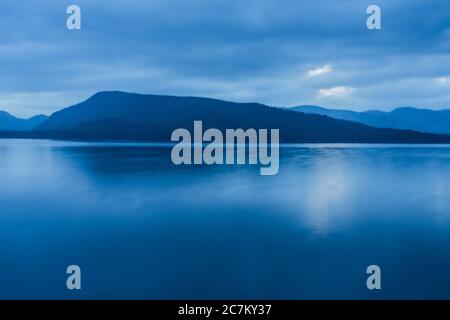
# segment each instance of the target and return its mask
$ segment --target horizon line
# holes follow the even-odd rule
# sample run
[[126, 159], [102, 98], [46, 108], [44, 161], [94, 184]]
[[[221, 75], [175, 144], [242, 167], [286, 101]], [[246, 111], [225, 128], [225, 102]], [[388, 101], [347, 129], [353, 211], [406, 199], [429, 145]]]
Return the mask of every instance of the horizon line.
[[361, 110], [354, 106], [342, 107], [343, 106], [335, 107], [331, 107], [318, 104], [304, 103], [287, 106], [277, 105], [253, 101], [236, 101], [231, 99], [194, 95], [182, 95], [158, 93], [147, 93], [118, 90], [100, 90], [88, 96], [88, 97], [73, 104], [69, 104], [48, 114], [43, 112], [34, 114], [26, 117], [16, 116], [13, 111], [10, 111], [9, 108], [4, 108], [0, 107], [0, 113], [6, 113], [20, 120], [27, 120], [39, 116], [45, 116], [49, 117], [54, 113], [73, 106], [88, 100], [99, 94], [106, 93], [117, 93], [148, 96], [154, 96], [174, 98], [184, 98], [207, 99], [239, 104], [259, 104], [264, 106], [290, 110], [291, 109], [305, 107], [316, 107], [333, 111], [349, 111], [357, 113], [376, 112], [389, 113], [399, 109], [410, 109], [437, 112], [450, 110], [450, 107], [445, 107], [434, 109], [428, 107], [408, 105], [407, 104], [389, 108], [385, 110], [380, 109], [376, 107], [372, 107]]

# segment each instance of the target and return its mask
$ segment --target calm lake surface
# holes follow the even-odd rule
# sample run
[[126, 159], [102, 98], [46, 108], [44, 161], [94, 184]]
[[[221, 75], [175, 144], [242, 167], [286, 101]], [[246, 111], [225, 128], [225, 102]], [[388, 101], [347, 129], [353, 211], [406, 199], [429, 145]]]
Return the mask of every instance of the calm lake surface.
[[[0, 140], [0, 298], [76, 298], [227, 299], [380, 298], [450, 298], [450, 146], [353, 145], [297, 145], [280, 148], [280, 172], [274, 176], [259, 176], [259, 166], [174, 166], [170, 159], [170, 148], [166, 146], [131, 144], [109, 144], [22, 140]], [[66, 290], [66, 267], [73, 263], [82, 268], [82, 291]], [[382, 291], [369, 291], [366, 287], [366, 268], [374, 263], [382, 269]]]

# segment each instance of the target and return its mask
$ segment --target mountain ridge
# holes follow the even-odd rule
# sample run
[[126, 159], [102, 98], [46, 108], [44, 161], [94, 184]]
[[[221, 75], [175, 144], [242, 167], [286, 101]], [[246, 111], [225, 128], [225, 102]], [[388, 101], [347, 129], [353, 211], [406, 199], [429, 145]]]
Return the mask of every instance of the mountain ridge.
[[48, 116], [42, 114], [38, 115], [25, 119], [19, 118], [14, 116], [8, 112], [0, 110], [0, 130], [17, 131], [23, 131], [32, 130], [43, 122], [48, 119]]
[[223, 131], [227, 129], [280, 129], [280, 143], [319, 143], [323, 142], [340, 143], [450, 143], [450, 135], [441, 135], [424, 133], [407, 130], [382, 129], [351, 121], [336, 119], [325, 115], [304, 113], [284, 108], [273, 107], [258, 103], [239, 103], [203, 97], [184, 97], [165, 95], [140, 94], [118, 91], [101, 91], [79, 103], [57, 111], [31, 131], [0, 131], [0, 138], [32, 138], [95, 141], [125, 141], [170, 142], [171, 133], [176, 129], [181, 128], [192, 130], [194, 121], [201, 120], [205, 129], [216, 128]]
[[280, 129], [280, 142], [397, 142], [401, 143], [424, 142], [450, 142], [450, 136], [430, 135], [411, 131], [374, 128], [363, 124], [342, 120], [337, 120], [327, 116], [302, 113], [257, 103], [239, 103], [203, 97], [184, 97], [165, 95], [138, 94], [119, 91], [102, 91], [77, 104], [53, 113], [48, 119], [33, 130], [33, 135], [43, 137], [48, 136], [90, 140], [119, 140], [169, 142], [172, 131], [178, 128], [191, 129], [194, 121], [202, 119], [205, 129], [214, 128], [221, 130], [229, 128]]
[[438, 134], [450, 134], [450, 109], [434, 110], [407, 106], [397, 108], [391, 111], [370, 110], [361, 112], [344, 109], [331, 109], [317, 106], [306, 105], [290, 108], [292, 110], [305, 113], [325, 115], [337, 119], [353, 121], [379, 128], [385, 128], [409, 130]]

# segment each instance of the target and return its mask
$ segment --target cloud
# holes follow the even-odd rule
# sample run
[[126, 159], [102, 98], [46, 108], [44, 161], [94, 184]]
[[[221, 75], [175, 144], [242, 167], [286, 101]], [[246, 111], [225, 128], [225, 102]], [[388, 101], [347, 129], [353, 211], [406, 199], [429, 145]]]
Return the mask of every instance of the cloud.
[[333, 87], [325, 89], [320, 89], [319, 92], [319, 97], [326, 97], [339, 96], [343, 96], [348, 94], [354, 91], [356, 89], [352, 88], [343, 86], [336, 86], [338, 87]]
[[450, 76], [447, 76], [443, 77], [438, 77], [434, 79], [435, 82], [439, 84], [445, 84], [450, 83]]
[[333, 70], [331, 65], [324, 65], [324, 66], [314, 69], [310, 70], [307, 72], [309, 76], [314, 77], [322, 75], [330, 72]]
[[[386, 109], [407, 104], [435, 108], [450, 107], [450, 95], [443, 79], [432, 81], [450, 73], [450, 4], [444, 1], [431, 3], [420, 0], [378, 1], [383, 13], [383, 29], [375, 32], [367, 30], [366, 23], [368, 3], [360, 0], [335, 1], [283, 0], [219, 0], [215, 1], [199, 0], [109, 0], [108, 5], [88, 0], [76, 0], [82, 11], [82, 30], [68, 31], [65, 23], [68, 0], [52, 1], [22, 0], [5, 4], [0, 12], [0, 28], [3, 32], [0, 38], [0, 108], [22, 116], [54, 111], [87, 97], [100, 90], [123, 90], [144, 93], [209, 96], [238, 101], [254, 101], [279, 106], [322, 103], [326, 101], [328, 107], [353, 107], [361, 110], [373, 108]], [[347, 87], [349, 83], [358, 90], [356, 95]]]

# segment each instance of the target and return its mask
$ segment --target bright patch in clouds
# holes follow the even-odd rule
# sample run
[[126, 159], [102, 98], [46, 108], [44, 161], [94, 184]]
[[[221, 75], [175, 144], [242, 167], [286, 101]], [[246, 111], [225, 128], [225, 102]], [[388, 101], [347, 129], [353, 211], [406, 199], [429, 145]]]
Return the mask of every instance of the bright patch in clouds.
[[450, 76], [446, 76], [448, 77], [442, 77], [436, 78], [434, 79], [437, 83], [442, 84], [450, 83]]
[[319, 97], [326, 97], [339, 96], [343, 96], [348, 94], [355, 90], [353, 88], [342, 86], [336, 86], [338, 87], [333, 87], [319, 90]]
[[314, 77], [329, 73], [330, 72], [333, 70], [331, 65], [324, 65], [324, 66], [314, 69], [308, 71], [308, 75], [312, 77]]

